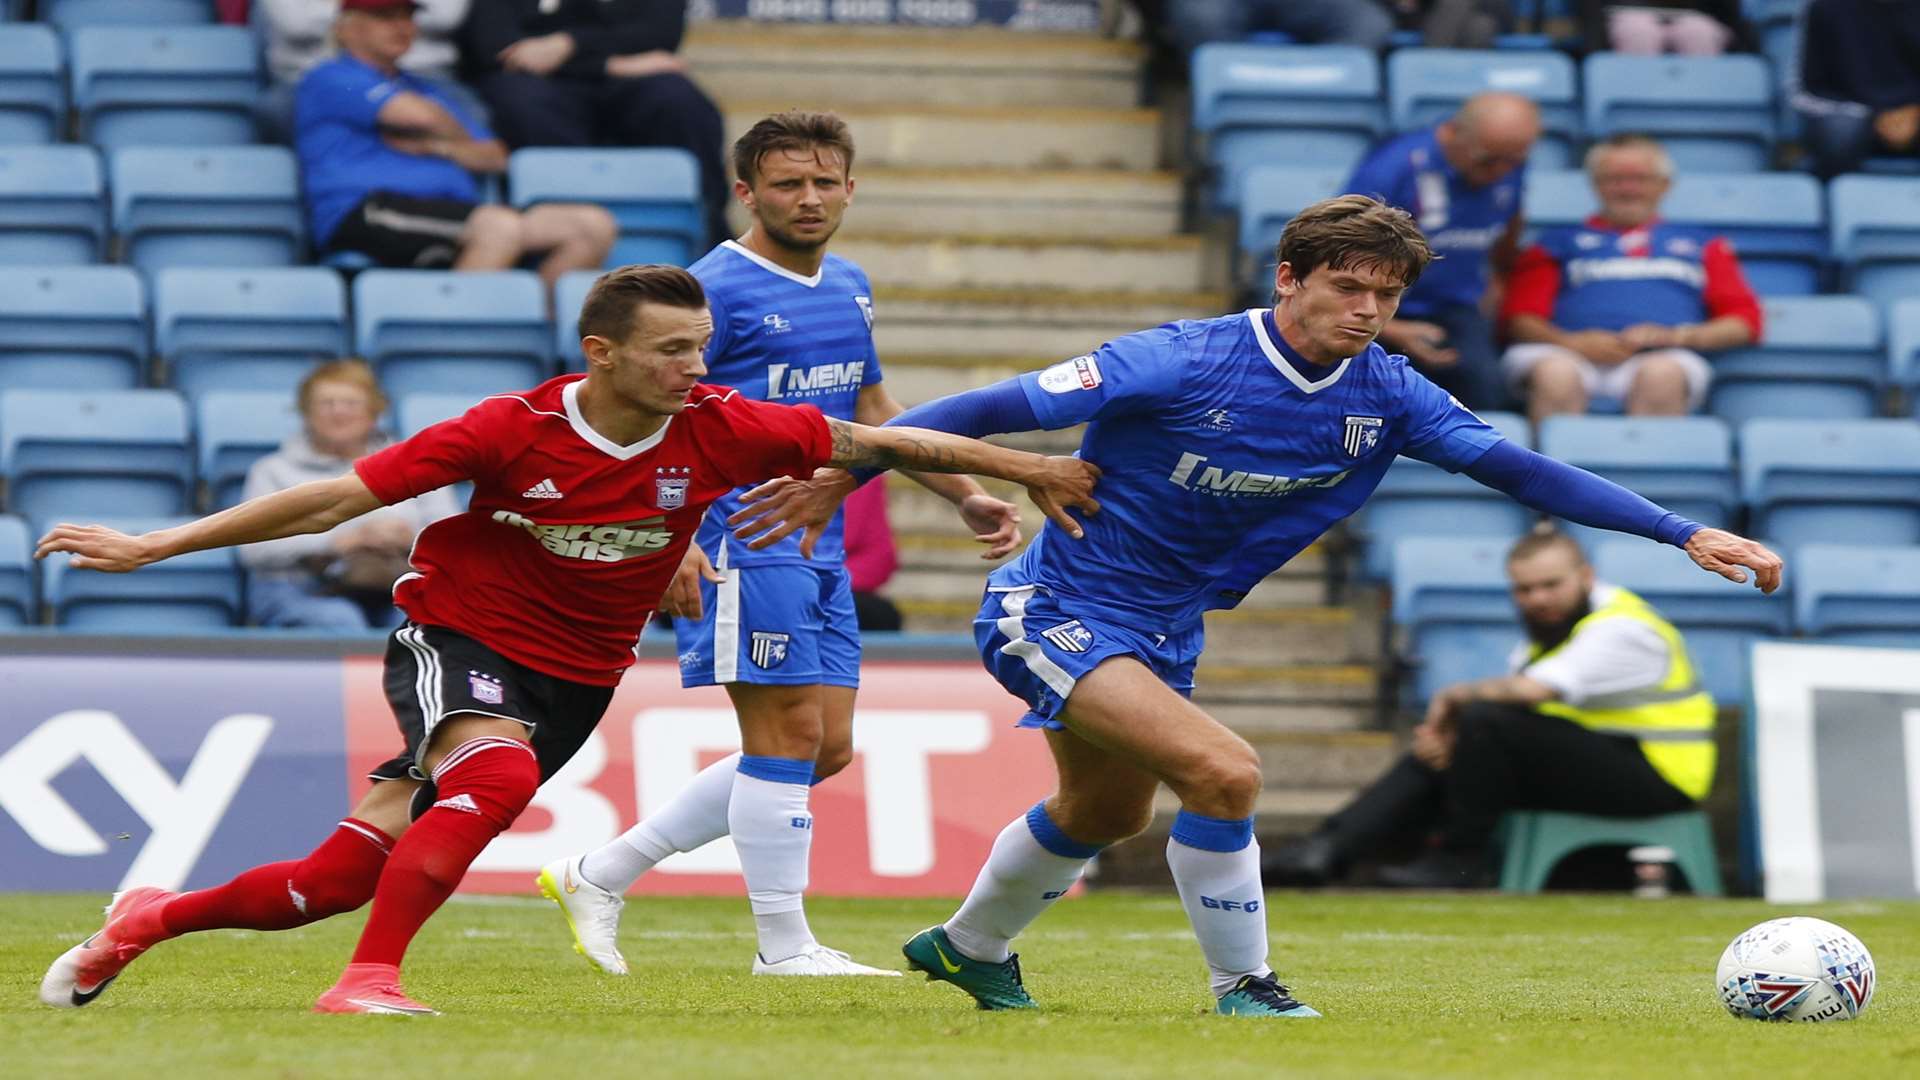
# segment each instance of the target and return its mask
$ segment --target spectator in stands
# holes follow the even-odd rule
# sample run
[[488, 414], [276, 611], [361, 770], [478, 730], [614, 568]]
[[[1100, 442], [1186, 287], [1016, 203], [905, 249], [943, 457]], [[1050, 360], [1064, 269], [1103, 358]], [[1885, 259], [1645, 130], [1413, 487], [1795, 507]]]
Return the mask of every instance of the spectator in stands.
[[1496, 38], [1511, 27], [1514, 15], [1510, 0], [1396, 0], [1397, 6], [1420, 28], [1423, 46], [1439, 48], [1489, 48], [1494, 46]]
[[1888, 0], [1812, 0], [1802, 15], [1798, 87], [1792, 101], [1804, 121], [1805, 140], [1816, 170], [1823, 178], [1858, 170], [1866, 158], [1877, 153], [1910, 157], [1920, 153], [1920, 4]]
[[1715, 56], [1737, 48], [1752, 48], [1740, 0], [1587, 0], [1582, 0], [1580, 8], [1582, 34], [1591, 47], [1638, 55], [1660, 55], [1668, 53], [1693, 56]]
[[722, 156], [723, 129], [719, 109], [687, 75], [685, 63], [676, 55], [685, 31], [686, 5], [682, 0], [475, 0], [462, 37], [466, 64], [494, 111], [495, 122], [510, 146], [667, 146], [687, 149], [699, 161], [710, 243], [729, 235], [724, 212], [732, 197]]
[[1387, 323], [1380, 336], [1382, 346], [1408, 357], [1422, 373], [1474, 409], [1500, 408], [1506, 396], [1491, 320], [1498, 306], [1499, 280], [1511, 264], [1520, 233], [1524, 165], [1542, 128], [1537, 105], [1522, 96], [1488, 91], [1473, 97], [1451, 118], [1431, 128], [1402, 135], [1376, 148], [1356, 169], [1343, 191], [1373, 196], [1411, 213], [1439, 257], [1403, 298], [1397, 317]]
[[[393, 582], [408, 569], [407, 558], [417, 532], [432, 522], [461, 511], [450, 489], [442, 489], [384, 508], [328, 533], [290, 537], [241, 547], [238, 555], [251, 574], [248, 592], [249, 620], [262, 626], [316, 628], [347, 632], [397, 625], [400, 616], [390, 599]], [[355, 460], [384, 447], [389, 440], [376, 427], [388, 404], [370, 368], [360, 359], [344, 359], [321, 364], [302, 381], [297, 394], [304, 430], [288, 438], [277, 452], [259, 459], [249, 471], [243, 497], [250, 499], [308, 481], [333, 479], [349, 470]]]
[[[341, 9], [340, 0], [259, 0], [258, 12], [265, 40], [267, 64], [271, 82], [259, 103], [257, 115], [264, 137], [277, 142], [292, 142], [295, 92], [303, 74], [335, 52], [331, 31]], [[418, 0], [414, 5], [417, 36], [411, 48], [399, 59], [397, 67], [431, 84], [442, 96], [457, 103], [466, 115], [485, 122], [486, 112], [479, 95], [457, 80], [458, 50], [454, 37], [466, 16], [471, 0]]]
[[880, 593], [900, 564], [888, 513], [887, 487], [883, 480], [862, 485], [843, 501], [843, 540], [846, 567], [850, 578], [858, 628], [863, 631], [900, 631], [903, 626], [903, 615], [892, 601]]
[[1257, 32], [1282, 32], [1301, 43], [1353, 45], [1375, 50], [1383, 48], [1394, 27], [1394, 17], [1387, 5], [1371, 0], [1170, 0], [1167, 10], [1169, 34], [1184, 56], [1204, 43], [1244, 41]]
[[1746, 345], [1760, 339], [1761, 310], [1729, 242], [1704, 230], [1661, 222], [1657, 210], [1672, 181], [1672, 161], [1658, 142], [1643, 136], [1621, 135], [1598, 142], [1587, 154], [1586, 169], [1600, 201], [1600, 212], [1581, 226], [1548, 230], [1518, 258], [1506, 292], [1505, 316], [1513, 344], [1502, 359], [1508, 379], [1535, 421], [1554, 414], [1585, 412], [1592, 396], [1624, 399], [1626, 412], [1635, 415], [1681, 415], [1701, 405], [1710, 380], [1708, 361], [1700, 354]]
[[1679, 632], [1641, 599], [1625, 590], [1598, 582], [1578, 545], [1563, 533], [1544, 529], [1520, 540], [1509, 552], [1507, 567], [1514, 601], [1528, 638], [1511, 657], [1512, 675], [1447, 686], [1434, 696], [1412, 736], [1411, 749], [1391, 769], [1308, 836], [1273, 849], [1262, 869], [1269, 882], [1324, 885], [1393, 837], [1438, 828], [1437, 843], [1409, 865], [1382, 870], [1382, 883], [1412, 888], [1491, 884], [1486, 847], [1502, 814], [1511, 810], [1546, 810], [1635, 817], [1692, 810], [1711, 788], [1716, 759], [1713, 700], [1700, 688]]
[[523, 211], [483, 204], [472, 173], [503, 173], [508, 159], [506, 146], [434, 85], [397, 67], [416, 40], [410, 0], [343, 0], [335, 31], [343, 53], [312, 68], [300, 83], [296, 107], [296, 142], [313, 239], [321, 251], [359, 251], [385, 266], [493, 270], [513, 268], [525, 257], [540, 257], [539, 272], [550, 284], [567, 270], [600, 268], [617, 234], [617, 226], [605, 208], [581, 204], [544, 204]]

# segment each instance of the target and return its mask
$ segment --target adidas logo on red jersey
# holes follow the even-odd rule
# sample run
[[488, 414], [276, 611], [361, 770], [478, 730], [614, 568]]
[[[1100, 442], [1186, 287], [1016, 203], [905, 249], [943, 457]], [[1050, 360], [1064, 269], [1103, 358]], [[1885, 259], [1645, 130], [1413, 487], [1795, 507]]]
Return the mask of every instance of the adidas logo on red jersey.
[[523, 492], [521, 497], [531, 499], [559, 499], [564, 497], [564, 493], [559, 490], [550, 478], [541, 481], [533, 487]]

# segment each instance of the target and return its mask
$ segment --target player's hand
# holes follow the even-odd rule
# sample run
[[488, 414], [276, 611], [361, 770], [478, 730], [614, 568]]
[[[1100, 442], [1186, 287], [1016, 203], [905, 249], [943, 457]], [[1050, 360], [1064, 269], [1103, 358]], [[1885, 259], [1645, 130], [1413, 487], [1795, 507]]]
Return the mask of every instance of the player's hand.
[[856, 487], [851, 473], [838, 469], [820, 469], [807, 481], [780, 476], [742, 495], [742, 509], [730, 516], [727, 523], [750, 550], [761, 550], [778, 542], [797, 531], [804, 530], [800, 545], [802, 555], [811, 559], [815, 545], [844, 500]]
[[1720, 529], [1702, 528], [1687, 541], [1684, 549], [1697, 565], [1735, 582], [1745, 583], [1748, 579], [1746, 567], [1752, 570], [1756, 586], [1770, 595], [1779, 587], [1784, 563], [1778, 555], [1759, 543]]
[[1620, 335], [1606, 330], [1586, 330], [1567, 335], [1567, 346], [1597, 364], [1605, 366], [1613, 366], [1621, 363], [1638, 351]]
[[1040, 459], [1041, 464], [1022, 481], [1035, 505], [1076, 540], [1084, 537], [1084, 530], [1080, 523], [1066, 511], [1068, 507], [1074, 507], [1089, 515], [1099, 513], [1099, 504], [1091, 494], [1101, 475], [1101, 470], [1093, 464], [1072, 456], [1048, 456]]
[[697, 544], [690, 544], [658, 606], [660, 612], [675, 618], [685, 618], [697, 621], [703, 617], [703, 606], [700, 587], [702, 581], [717, 584], [724, 583], [726, 579], [724, 572], [716, 570], [702, 548]]
[[1418, 365], [1431, 368], [1450, 368], [1459, 362], [1459, 350], [1445, 346], [1448, 335], [1445, 327], [1431, 322], [1407, 319], [1397, 319], [1393, 322], [1396, 340], [1404, 354]]
[[145, 536], [135, 537], [101, 525], [72, 525], [63, 523], [55, 526], [39, 541], [34, 558], [41, 559], [59, 553], [71, 553], [74, 557], [68, 561], [70, 567], [116, 573], [129, 572], [156, 560], [152, 547]]
[[575, 44], [571, 36], [563, 31], [545, 35], [521, 39], [509, 45], [497, 54], [497, 59], [506, 70], [541, 76], [551, 75], [574, 54]]
[[968, 496], [958, 507], [963, 520], [974, 531], [976, 541], [988, 545], [988, 550], [981, 555], [983, 559], [991, 560], [1001, 558], [1018, 548], [1023, 539], [1019, 525], [1021, 520], [1018, 505], [981, 493]]
[[643, 53], [610, 56], [605, 63], [605, 71], [608, 76], [616, 78], [640, 78], [663, 74], [684, 74], [687, 69], [685, 61], [674, 53], [664, 50], [651, 50]]

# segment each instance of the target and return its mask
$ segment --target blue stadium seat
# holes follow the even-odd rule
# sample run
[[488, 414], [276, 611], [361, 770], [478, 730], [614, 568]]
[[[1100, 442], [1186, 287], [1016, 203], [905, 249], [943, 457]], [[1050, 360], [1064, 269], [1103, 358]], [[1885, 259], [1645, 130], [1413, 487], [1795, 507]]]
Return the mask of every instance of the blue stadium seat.
[[169, 390], [138, 389], [90, 392], [21, 389], [0, 392], [0, 476], [6, 477], [9, 509], [37, 523], [54, 519], [109, 514], [156, 515], [185, 513], [189, 508], [193, 489], [193, 460], [185, 401]]
[[316, 362], [350, 353], [345, 287], [336, 273], [321, 267], [226, 269], [172, 267], [153, 274], [155, 350], [165, 361], [170, 384], [191, 398], [214, 389], [272, 391], [290, 400], [300, 381]]
[[599, 275], [597, 271], [577, 270], [563, 274], [555, 284], [553, 310], [555, 315], [554, 338], [555, 351], [566, 371], [576, 372], [585, 371], [585, 362], [580, 347], [580, 337], [578, 333], [578, 316], [588, 292]]
[[1405, 131], [1426, 127], [1450, 117], [1467, 98], [1485, 91], [1505, 91], [1531, 98], [1541, 107], [1542, 133], [1528, 161], [1532, 169], [1560, 169], [1576, 164], [1573, 149], [1582, 131], [1575, 65], [1566, 53], [1551, 50], [1525, 51], [1510, 49], [1480, 50], [1426, 48], [1406, 48], [1389, 54], [1386, 67], [1390, 120], [1394, 130]]
[[1524, 219], [1530, 230], [1579, 225], [1598, 211], [1598, 201], [1586, 172], [1576, 169], [1529, 169], [1523, 194], [1523, 209]]
[[285, 439], [301, 430], [302, 420], [295, 397], [289, 393], [253, 390], [218, 390], [205, 392], [194, 403], [199, 478], [206, 488], [208, 510], [226, 509], [240, 501], [249, 469], [257, 459], [278, 449]]
[[1802, 548], [1795, 568], [1794, 599], [1795, 623], [1801, 632], [1822, 642], [1920, 649], [1920, 547], [1809, 544]]
[[1920, 423], [1910, 420], [1871, 419], [1834, 422], [1795, 420], [1752, 420], [1738, 429], [1742, 493], [1752, 515], [1751, 533], [1793, 551], [1807, 543], [1840, 540], [1853, 543], [1906, 545], [1920, 543]]
[[149, 351], [144, 288], [139, 273], [127, 267], [98, 266], [37, 269], [0, 266], [0, 388], [119, 389], [139, 385]]
[[63, 129], [68, 100], [63, 75], [63, 58], [58, 37], [49, 27], [33, 24], [0, 24], [0, 145], [51, 143], [59, 140]]
[[1848, 289], [1885, 305], [1907, 296], [1920, 295], [1920, 177], [1846, 175], [1834, 179], [1828, 186], [1833, 256], [1845, 267]]
[[1823, 187], [1812, 176], [1796, 173], [1679, 173], [1660, 209], [1662, 217], [1671, 222], [1708, 228], [1732, 241], [1749, 282], [1762, 295], [1810, 295], [1820, 292], [1820, 275], [1828, 256]]
[[508, 181], [513, 207], [526, 208], [542, 202], [583, 202], [603, 205], [618, 221], [620, 235], [608, 258], [607, 266], [663, 262], [685, 267], [705, 252], [703, 212], [698, 183], [698, 164], [689, 152], [675, 148], [615, 149], [529, 148], [515, 151], [509, 160]]
[[1851, 296], [1774, 297], [1764, 302], [1764, 334], [1759, 343], [1717, 354], [1712, 359], [1714, 378], [1709, 394], [1709, 412], [1736, 425], [1755, 418], [1846, 419], [1874, 416], [1886, 377], [1879, 309], [1868, 300]]
[[1694, 171], [1739, 172], [1761, 171], [1769, 167], [1776, 130], [1773, 75], [1766, 59], [1745, 54], [1710, 57], [1640, 56], [1597, 51], [1582, 62], [1588, 135], [1596, 139], [1620, 132], [1641, 132], [1659, 138], [1683, 174]]
[[419, 391], [486, 393], [523, 389], [545, 380], [552, 372], [552, 329], [547, 319], [544, 289], [538, 277], [527, 270], [481, 273], [373, 269], [362, 272], [352, 281], [357, 347], [374, 366], [387, 392], [397, 398]]
[[1680, 549], [1635, 539], [1601, 542], [1591, 553], [1591, 562], [1600, 581], [1626, 588], [1644, 598], [1681, 631], [1702, 683], [1719, 704], [1738, 704], [1747, 698], [1750, 647], [1754, 642], [1788, 634], [1792, 622], [1788, 594], [1784, 589], [1765, 595], [1750, 583], [1736, 583], [1701, 569]]
[[[1714, 417], [1646, 417], [1554, 416], [1541, 423], [1540, 452], [1608, 478], [1691, 520], [1718, 527], [1729, 526], [1739, 502], [1738, 484], [1733, 471], [1732, 432], [1726, 423]], [[1620, 534], [1565, 522], [1564, 528], [1590, 550], [1600, 542], [1620, 542]], [[1658, 547], [1651, 539], [1626, 538], [1628, 546]]]
[[1193, 53], [1193, 128], [1208, 138], [1207, 159], [1215, 170], [1214, 205], [1230, 210], [1238, 206], [1240, 176], [1250, 166], [1271, 163], [1312, 162], [1334, 168], [1351, 169], [1386, 126], [1378, 61], [1371, 51], [1349, 46], [1269, 46], [1213, 43], [1202, 46]]
[[38, 568], [32, 557], [34, 541], [25, 522], [17, 517], [0, 515], [0, 628], [33, 625], [39, 622], [37, 598]]
[[208, 147], [208, 148], [137, 147], [114, 151], [109, 157], [114, 229], [123, 248], [122, 260], [147, 271], [172, 266], [284, 266], [299, 262], [304, 253], [304, 223], [294, 154], [283, 146]]
[[[66, 559], [46, 559], [45, 595], [55, 624], [70, 630], [109, 633], [180, 633], [234, 626], [242, 614], [242, 578], [232, 549], [222, 548], [179, 555], [148, 566], [133, 574], [112, 574], [69, 567]], [[190, 519], [167, 516], [100, 517], [99, 523], [133, 534], [179, 525]]]
[[1916, 415], [1920, 415], [1920, 298], [1910, 298], [1895, 301], [1887, 310], [1887, 324], [1889, 372], [1890, 381], [1904, 390], [1909, 403]]
[[175, 26], [208, 24], [214, 20], [213, 0], [41, 0], [40, 9], [42, 18], [64, 31], [84, 26]]
[[[1367, 505], [1349, 521], [1349, 528], [1365, 545], [1360, 570], [1368, 580], [1385, 580], [1393, 570], [1397, 540], [1417, 536], [1512, 540], [1525, 531], [1537, 515], [1506, 495], [1463, 476], [1422, 461], [1401, 456], [1389, 468]], [[1488, 411], [1480, 415], [1512, 442], [1529, 447], [1533, 444], [1526, 418], [1514, 413]]]
[[0, 264], [42, 266], [86, 265], [100, 261], [105, 254], [106, 222], [105, 186], [98, 154], [91, 147], [67, 145], [0, 145]]
[[409, 438], [431, 425], [463, 414], [486, 395], [482, 394], [453, 392], [431, 393], [411, 393], [400, 399], [395, 409], [400, 438]]
[[1404, 634], [1405, 657], [1416, 668], [1409, 695], [1412, 703], [1423, 703], [1440, 688], [1452, 683], [1506, 673], [1510, 651], [1524, 638], [1512, 601], [1504, 564], [1510, 540], [1413, 537], [1394, 544], [1392, 618]]
[[1309, 205], [1341, 193], [1350, 170], [1306, 166], [1256, 165], [1242, 175], [1238, 246], [1244, 262], [1250, 267], [1248, 281], [1257, 289], [1270, 289], [1275, 265], [1275, 250], [1281, 231], [1290, 219]]
[[255, 136], [253, 110], [260, 91], [258, 46], [250, 30], [233, 26], [177, 27], [84, 27], [69, 34], [74, 106], [80, 111], [82, 138], [109, 151], [128, 146], [220, 146], [252, 143]]

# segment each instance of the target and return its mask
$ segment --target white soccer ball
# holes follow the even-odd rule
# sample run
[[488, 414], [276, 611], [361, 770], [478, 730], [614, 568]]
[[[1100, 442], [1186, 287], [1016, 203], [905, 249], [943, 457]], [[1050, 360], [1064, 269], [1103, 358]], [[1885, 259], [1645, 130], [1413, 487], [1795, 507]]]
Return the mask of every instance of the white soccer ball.
[[1853, 1019], [1866, 1010], [1874, 992], [1875, 970], [1873, 960], [1864, 945], [1846, 929], [1813, 917], [1785, 917], [1762, 922], [1733, 939], [1718, 964], [1717, 981], [1722, 1002], [1735, 1017], [1784, 1022], [1811, 1022]]

